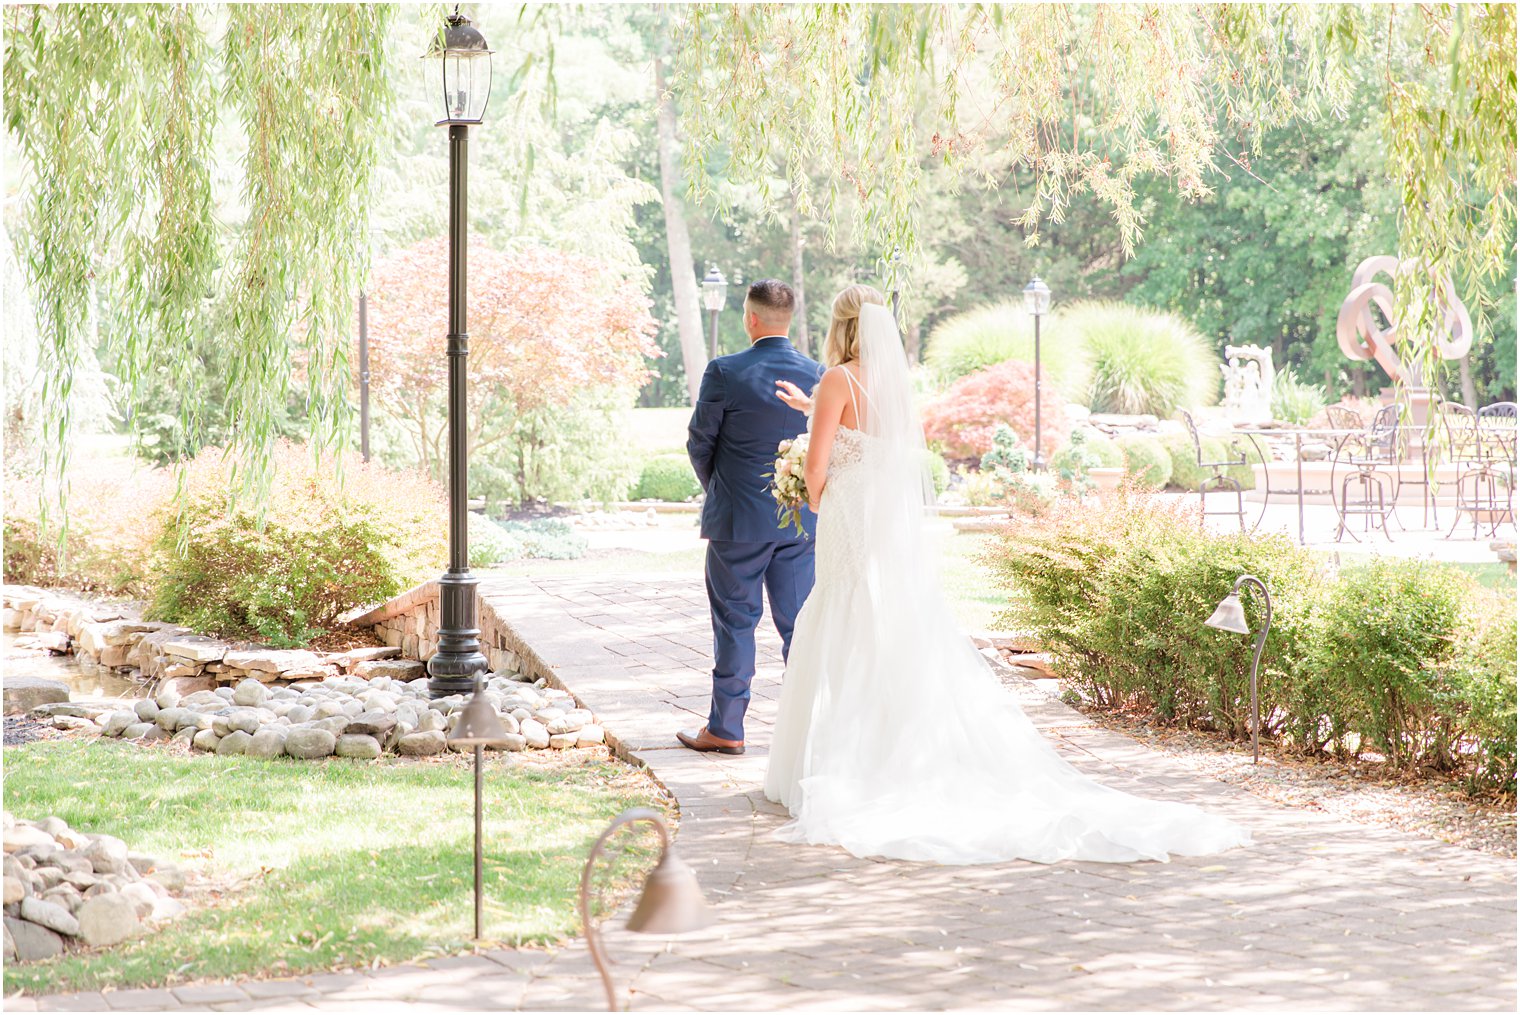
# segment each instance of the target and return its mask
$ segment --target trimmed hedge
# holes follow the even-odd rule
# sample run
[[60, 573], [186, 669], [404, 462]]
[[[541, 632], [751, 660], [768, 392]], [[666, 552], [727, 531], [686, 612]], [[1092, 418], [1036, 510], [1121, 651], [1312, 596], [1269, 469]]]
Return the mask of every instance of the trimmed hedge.
[[1117, 443], [1122, 454], [1124, 467], [1137, 486], [1143, 489], [1158, 490], [1167, 484], [1172, 474], [1172, 460], [1165, 446], [1155, 438], [1137, 435], [1120, 438]]
[[687, 457], [678, 453], [654, 456], [645, 462], [638, 481], [631, 492], [631, 499], [680, 502], [692, 499], [701, 492], [700, 484]]
[[[1011, 597], [1006, 623], [1034, 634], [1052, 655], [1059, 673], [1100, 708], [1147, 709], [1160, 721], [1213, 730], [1236, 739], [1249, 738], [1249, 672], [1254, 639], [1205, 628], [1204, 621], [1242, 573], [1256, 574], [1271, 588], [1275, 607], [1260, 674], [1263, 739], [1303, 752], [1380, 753], [1398, 770], [1465, 770], [1473, 788], [1515, 792], [1515, 607], [1513, 597], [1485, 591], [1459, 570], [1419, 561], [1383, 561], [1331, 575], [1314, 554], [1281, 535], [1207, 534], [1183, 505], [1161, 505], [1123, 489], [1104, 496], [1097, 509], [1061, 502], [1037, 522], [1014, 522], [985, 559]], [[1253, 631], [1262, 620], [1262, 605], [1253, 591], [1242, 596]]]
[[[1159, 441], [1171, 459], [1171, 470], [1168, 484], [1177, 489], [1197, 493], [1200, 482], [1212, 475], [1214, 470], [1198, 466], [1198, 455], [1187, 433], [1172, 433]], [[1225, 470], [1225, 474], [1239, 482], [1243, 490], [1255, 489], [1256, 474], [1252, 464], [1255, 459], [1255, 450], [1242, 439], [1241, 446], [1247, 458], [1247, 464], [1233, 466]], [[1224, 461], [1237, 456], [1227, 441], [1214, 437], [1200, 434], [1200, 443], [1205, 461]]]

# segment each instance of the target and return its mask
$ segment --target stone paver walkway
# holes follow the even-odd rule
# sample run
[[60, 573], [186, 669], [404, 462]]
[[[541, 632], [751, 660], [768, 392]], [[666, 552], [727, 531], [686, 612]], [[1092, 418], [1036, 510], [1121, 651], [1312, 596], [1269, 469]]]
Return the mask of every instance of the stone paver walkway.
[[[1122, 736], [1104, 731], [1033, 688], [1015, 687], [1033, 718], [1075, 764], [1121, 789], [1200, 804], [1250, 826], [1257, 844], [1222, 856], [1133, 865], [1078, 863], [957, 868], [858, 860], [837, 849], [782, 844], [771, 836], [785, 817], [759, 794], [780, 678], [779, 646], [772, 630], [764, 629], [745, 757], [702, 756], [673, 746], [673, 732], [706, 716], [709, 641], [704, 590], [690, 577], [493, 579], [482, 592], [490, 608], [507, 618], [566, 686], [597, 712], [626, 755], [648, 766], [681, 804], [680, 853], [697, 871], [719, 922], [700, 936], [666, 942], [608, 929], [616, 979], [635, 1009], [1358, 1010], [1514, 1010], [1516, 937], [1515, 872], [1511, 862], [1386, 829], [1352, 825], [1313, 811], [1284, 808], [1192, 773], [1184, 761], [1159, 755]], [[421, 1011], [471, 1009], [581, 1010], [601, 1007], [600, 989], [582, 943], [552, 953], [503, 951], [366, 973], [12, 1002], [6, 1008], [251, 1008], [364, 1010], [399, 1002]]]

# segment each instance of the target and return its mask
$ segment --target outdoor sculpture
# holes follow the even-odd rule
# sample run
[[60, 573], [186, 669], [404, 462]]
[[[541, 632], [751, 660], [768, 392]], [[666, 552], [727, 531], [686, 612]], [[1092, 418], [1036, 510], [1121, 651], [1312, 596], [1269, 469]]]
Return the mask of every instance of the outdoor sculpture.
[[1223, 406], [1226, 417], [1235, 422], [1265, 422], [1271, 419], [1271, 397], [1275, 376], [1271, 348], [1252, 345], [1232, 346], [1225, 348], [1227, 363], [1221, 367], [1224, 378], [1224, 391]]
[[1407, 384], [1411, 380], [1408, 368], [1399, 356], [1396, 346], [1402, 336], [1391, 322], [1386, 329], [1379, 327], [1371, 308], [1377, 306], [1385, 322], [1395, 321], [1394, 294], [1390, 286], [1372, 280], [1378, 275], [1386, 274], [1397, 283], [1419, 272], [1427, 276], [1430, 283], [1430, 296], [1442, 312], [1443, 326], [1435, 337], [1435, 344], [1443, 359], [1457, 359], [1468, 353], [1474, 332], [1469, 314], [1456, 292], [1450, 276], [1437, 276], [1419, 262], [1411, 260], [1401, 262], [1393, 256], [1380, 255], [1366, 258], [1354, 271], [1351, 290], [1339, 312], [1336, 331], [1339, 346], [1348, 357], [1355, 360], [1375, 359], [1396, 384]]

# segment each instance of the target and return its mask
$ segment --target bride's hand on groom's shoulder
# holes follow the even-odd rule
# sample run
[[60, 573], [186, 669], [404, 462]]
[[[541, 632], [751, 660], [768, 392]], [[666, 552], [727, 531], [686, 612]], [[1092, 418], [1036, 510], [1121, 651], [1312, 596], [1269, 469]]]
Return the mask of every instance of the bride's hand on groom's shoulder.
[[776, 380], [777, 389], [776, 396], [792, 408], [805, 414], [811, 411], [812, 405], [812, 399], [805, 394], [796, 384], [785, 380]]

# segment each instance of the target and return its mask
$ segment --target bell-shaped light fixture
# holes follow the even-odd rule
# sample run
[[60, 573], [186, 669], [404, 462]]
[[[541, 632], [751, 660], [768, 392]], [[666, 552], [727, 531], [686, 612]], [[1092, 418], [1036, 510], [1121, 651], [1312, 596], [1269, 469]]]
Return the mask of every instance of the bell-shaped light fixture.
[[491, 87], [491, 50], [483, 36], [466, 17], [460, 14], [456, 5], [455, 12], [447, 17], [445, 26], [427, 55], [438, 60], [441, 66], [441, 81], [443, 97], [443, 117], [437, 124], [478, 124], [482, 122]]
[[1252, 587], [1259, 591], [1265, 610], [1264, 620], [1255, 640], [1250, 673], [1250, 704], [1252, 716], [1251, 734], [1253, 751], [1253, 763], [1259, 762], [1260, 756], [1259, 744], [1261, 724], [1259, 689], [1259, 666], [1265, 642], [1272, 623], [1273, 604], [1270, 592], [1264, 582], [1252, 575], [1247, 574], [1239, 577], [1232, 588], [1205, 622], [1205, 626], [1231, 633], [1244, 635], [1251, 633], [1244, 612], [1240, 593], [1243, 587]]
[[647, 808], [634, 808], [619, 814], [593, 844], [583, 869], [579, 897], [579, 909], [589, 950], [604, 987], [609, 1011], [621, 1010], [599, 929], [593, 917], [591, 888], [594, 866], [609, 840], [621, 827], [642, 822], [653, 824], [660, 835], [661, 849], [659, 863], [646, 879], [638, 904], [625, 925], [629, 931], [653, 935], [679, 935], [703, 929], [712, 922], [712, 916], [702, 895], [694, 872], [675, 855], [668, 826], [658, 812]]
[[727, 290], [727, 281], [717, 267], [712, 266], [702, 282], [702, 296], [704, 307], [709, 312], [721, 311], [726, 304]]
[[1023, 290], [1024, 302], [1026, 311], [1036, 317], [1042, 316], [1049, 311], [1051, 303], [1051, 292], [1049, 288], [1039, 277], [1035, 277]]
[[1232, 591], [1221, 601], [1211, 615], [1205, 622], [1205, 626], [1237, 634], [1250, 634], [1245, 617], [1241, 600], [1237, 592]]
[[506, 741], [507, 732], [495, 710], [481, 691], [477, 690], [466, 704], [453, 731], [447, 738], [449, 744], [462, 747], [475, 746], [491, 747], [500, 745]]
[[672, 846], [667, 845], [656, 867], [648, 876], [639, 902], [626, 924], [628, 930], [652, 935], [679, 935], [702, 929], [711, 923], [711, 913], [702, 895], [694, 872], [676, 855]]

